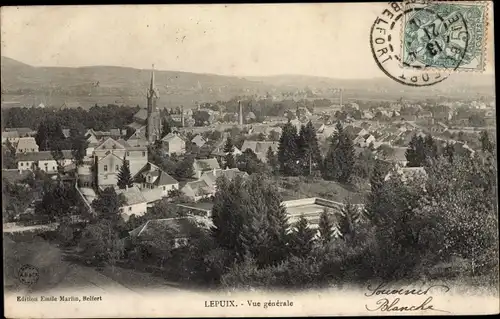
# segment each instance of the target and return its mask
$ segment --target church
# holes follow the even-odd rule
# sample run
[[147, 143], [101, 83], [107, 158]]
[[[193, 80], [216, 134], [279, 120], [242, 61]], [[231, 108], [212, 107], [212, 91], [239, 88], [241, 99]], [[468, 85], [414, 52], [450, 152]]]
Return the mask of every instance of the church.
[[157, 106], [157, 102], [159, 98], [159, 93], [155, 86], [154, 65], [151, 74], [150, 86], [147, 90], [147, 109], [140, 109], [133, 117], [134, 122], [127, 126], [132, 129], [134, 137], [142, 137], [146, 139], [149, 145], [162, 138], [161, 134], [162, 128], [161, 117], [160, 112]]

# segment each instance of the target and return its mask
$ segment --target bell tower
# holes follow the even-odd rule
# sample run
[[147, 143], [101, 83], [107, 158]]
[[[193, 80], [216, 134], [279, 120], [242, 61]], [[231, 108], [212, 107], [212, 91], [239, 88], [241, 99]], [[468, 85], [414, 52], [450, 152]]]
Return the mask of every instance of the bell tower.
[[147, 91], [147, 121], [146, 136], [149, 143], [153, 143], [155, 141], [160, 138], [161, 130], [161, 126], [160, 115], [159, 111], [157, 107], [157, 101], [159, 98], [159, 94], [155, 86], [154, 64], [152, 67], [150, 85]]

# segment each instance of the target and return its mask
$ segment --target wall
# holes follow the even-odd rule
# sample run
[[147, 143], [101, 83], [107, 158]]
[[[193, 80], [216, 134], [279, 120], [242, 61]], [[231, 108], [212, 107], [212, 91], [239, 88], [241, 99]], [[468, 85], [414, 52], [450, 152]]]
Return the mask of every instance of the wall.
[[19, 161], [18, 164], [18, 170], [22, 170], [20, 171], [27, 170], [32, 170], [34, 162], [35, 161]]
[[122, 207], [122, 216], [125, 221], [127, 221], [132, 215], [141, 216], [145, 214], [147, 210], [147, 202], [137, 204], [133, 205], [125, 206]]

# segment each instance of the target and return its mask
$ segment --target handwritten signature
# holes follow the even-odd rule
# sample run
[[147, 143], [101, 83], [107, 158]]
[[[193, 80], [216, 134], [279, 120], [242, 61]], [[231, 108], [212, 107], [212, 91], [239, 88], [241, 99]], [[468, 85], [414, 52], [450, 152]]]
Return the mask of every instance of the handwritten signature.
[[378, 296], [384, 297], [375, 302], [375, 305], [371, 307], [365, 304], [365, 308], [369, 311], [401, 312], [408, 311], [435, 311], [449, 313], [448, 311], [438, 309], [432, 304], [433, 298], [432, 296], [428, 296], [424, 301], [419, 304], [414, 303], [403, 305], [400, 297], [396, 297], [392, 301], [389, 296], [408, 296], [413, 295], [417, 296], [428, 295], [432, 290], [440, 288], [444, 290], [445, 293], [451, 289], [445, 285], [432, 285], [424, 289], [413, 289], [397, 287], [399, 288], [389, 288], [386, 283], [382, 283], [373, 288], [370, 284], [367, 288], [370, 293], [365, 293], [365, 297]]

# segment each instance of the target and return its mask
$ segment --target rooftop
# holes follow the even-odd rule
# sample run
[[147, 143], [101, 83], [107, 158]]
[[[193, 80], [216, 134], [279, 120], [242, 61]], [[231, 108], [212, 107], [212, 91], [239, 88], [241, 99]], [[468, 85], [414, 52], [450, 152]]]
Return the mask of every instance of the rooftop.
[[16, 148], [17, 150], [32, 149], [34, 150], [39, 148], [36, 142], [35, 138], [31, 137], [21, 137], [23, 138], [19, 138]]
[[216, 158], [211, 158], [209, 159], [195, 159], [193, 165], [195, 169], [195, 170], [204, 171], [216, 169], [220, 169], [220, 166]]
[[187, 238], [197, 227], [208, 229], [212, 224], [211, 220], [207, 218], [194, 216], [189, 217], [171, 218], [150, 220], [130, 232], [129, 231], [130, 236], [136, 237], [140, 237], [144, 239], [153, 238], [157, 237], [160, 233], [163, 235], [167, 234], [174, 238]]
[[[22, 153], [18, 154], [18, 160], [21, 161], [39, 161], [50, 160], [54, 160], [53, 156], [51, 152], [52, 151], [39, 151], [41, 152], [36, 152]], [[71, 159], [73, 158], [72, 151], [70, 150], [64, 150], [62, 151], [64, 159]]]
[[124, 196], [126, 204], [129, 205], [134, 205], [147, 202], [146, 198], [144, 197], [142, 193], [138, 188], [134, 186], [135, 187], [131, 187], [124, 189], [119, 189], [115, 192], [118, 194], [122, 194]]

